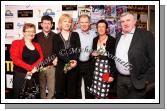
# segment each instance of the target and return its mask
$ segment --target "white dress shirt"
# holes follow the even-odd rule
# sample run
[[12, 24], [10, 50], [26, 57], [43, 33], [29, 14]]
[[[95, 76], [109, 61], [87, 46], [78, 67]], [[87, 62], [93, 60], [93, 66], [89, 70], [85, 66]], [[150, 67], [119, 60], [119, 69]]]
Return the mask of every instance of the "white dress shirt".
[[[124, 34], [121, 36], [116, 48], [116, 52], [115, 56], [120, 59], [122, 59], [120, 60], [125, 62], [125, 63], [129, 62], [128, 59], [128, 51], [132, 40], [135, 29], [134, 27], [130, 33]], [[125, 67], [123, 63], [122, 65], [121, 62], [115, 60], [117, 70], [122, 74], [125, 75], [130, 75], [130, 73], [129, 68]]]

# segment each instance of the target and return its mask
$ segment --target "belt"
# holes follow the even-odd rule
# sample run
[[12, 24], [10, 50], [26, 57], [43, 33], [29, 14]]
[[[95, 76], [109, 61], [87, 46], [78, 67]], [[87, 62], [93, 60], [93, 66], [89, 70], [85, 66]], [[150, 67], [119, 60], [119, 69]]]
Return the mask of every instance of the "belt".
[[130, 77], [130, 75], [118, 74], [121, 76], [126, 77]]
[[88, 63], [90, 61], [79, 61], [79, 63]]
[[48, 69], [48, 66], [52, 66], [53, 65], [49, 65], [45, 67], [41, 67], [40, 70], [40, 71], [44, 71]]

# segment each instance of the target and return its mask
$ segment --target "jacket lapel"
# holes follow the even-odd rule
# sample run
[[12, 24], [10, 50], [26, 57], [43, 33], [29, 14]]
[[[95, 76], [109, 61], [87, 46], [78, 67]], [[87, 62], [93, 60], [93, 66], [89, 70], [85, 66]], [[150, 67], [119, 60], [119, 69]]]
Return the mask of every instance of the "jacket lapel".
[[140, 35], [138, 31], [140, 31], [136, 28], [131, 42], [130, 45], [128, 52], [128, 56], [134, 44], [135, 46], [136, 43], [136, 41], [137, 43]]
[[115, 47], [115, 51], [116, 53], [116, 49], [119, 41], [121, 37], [121, 33], [119, 33], [116, 35], [116, 40]]

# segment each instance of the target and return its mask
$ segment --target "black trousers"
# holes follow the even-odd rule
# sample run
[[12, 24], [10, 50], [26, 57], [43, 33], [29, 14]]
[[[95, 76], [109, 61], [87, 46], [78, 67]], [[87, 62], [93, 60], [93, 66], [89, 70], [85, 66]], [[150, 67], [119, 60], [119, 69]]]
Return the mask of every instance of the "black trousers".
[[137, 89], [133, 86], [130, 76], [126, 76], [119, 74], [117, 78], [117, 95], [119, 99], [144, 99], [145, 97], [145, 88], [143, 89]]
[[19, 99], [19, 90], [21, 89], [24, 82], [24, 79], [26, 75], [26, 73], [19, 72], [15, 71], [13, 77], [13, 98], [15, 99]]
[[[13, 99], [19, 99], [19, 92], [23, 85], [25, 80], [26, 73], [17, 71], [14, 71], [13, 80]], [[32, 77], [33, 78], [34, 78], [37, 85], [39, 84], [39, 82], [38, 73], [34, 73]], [[32, 81], [30, 81], [29, 83], [30, 85]]]
[[93, 76], [93, 72], [91, 75], [90, 68], [90, 64], [91, 65], [89, 61], [87, 62], [79, 62], [78, 66], [79, 64], [78, 71], [78, 77], [76, 78], [78, 78], [77, 82], [78, 80], [77, 85], [77, 97], [78, 99], [82, 99], [81, 87], [82, 83], [82, 77], [84, 81], [85, 91], [85, 98], [88, 99], [94, 99], [94, 95], [93, 95], [89, 92], [87, 90], [87, 86], [90, 86], [92, 82], [91, 82], [90, 78], [91, 80], [91, 76], [92, 74]]
[[65, 75], [63, 70], [64, 66], [65, 65], [60, 64], [62, 65], [59, 64], [57, 67], [56, 74], [56, 98], [59, 99], [66, 99], [64, 98], [72, 99], [76, 99], [76, 92], [77, 76], [77, 72], [76, 68], [73, 69], [69, 71], [68, 71]]

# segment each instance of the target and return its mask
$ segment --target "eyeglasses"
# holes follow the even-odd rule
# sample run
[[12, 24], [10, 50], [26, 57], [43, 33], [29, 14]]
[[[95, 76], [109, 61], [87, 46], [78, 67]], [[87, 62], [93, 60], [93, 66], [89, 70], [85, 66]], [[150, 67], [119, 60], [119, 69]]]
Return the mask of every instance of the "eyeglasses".
[[24, 31], [30, 33], [35, 33], [35, 31]]

